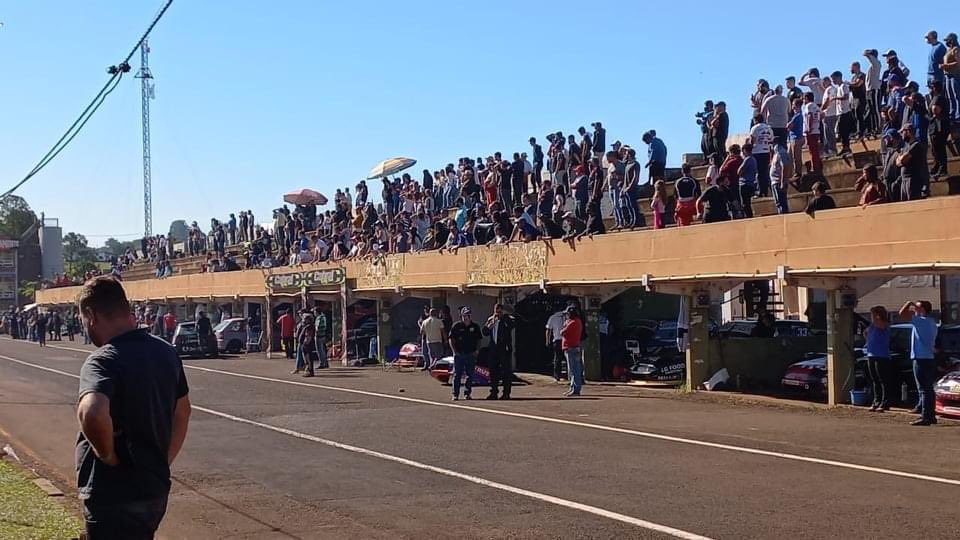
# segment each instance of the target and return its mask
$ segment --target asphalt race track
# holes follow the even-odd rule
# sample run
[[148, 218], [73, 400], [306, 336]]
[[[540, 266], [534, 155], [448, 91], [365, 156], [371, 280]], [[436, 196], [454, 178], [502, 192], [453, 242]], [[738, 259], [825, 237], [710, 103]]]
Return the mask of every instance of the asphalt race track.
[[[684, 396], [671, 391], [588, 384], [581, 399], [560, 399], [564, 387], [541, 381], [514, 389], [514, 401], [449, 401], [449, 389], [419, 372], [383, 372], [378, 368], [332, 368], [309, 380], [289, 375], [290, 362], [255, 356], [185, 362], [195, 411], [186, 444], [174, 468], [174, 488], [162, 538], [792, 538], [960, 538], [956, 509], [960, 494], [960, 423], [946, 422], [925, 429], [907, 426], [908, 417], [897, 414], [872, 415], [861, 410], [746, 404], [704, 395]], [[63, 485], [72, 486], [77, 374], [89, 347], [67, 342], [48, 342], [49, 348], [0, 339], [0, 445], [8, 443]], [[477, 388], [473, 398], [483, 398], [486, 388]]]

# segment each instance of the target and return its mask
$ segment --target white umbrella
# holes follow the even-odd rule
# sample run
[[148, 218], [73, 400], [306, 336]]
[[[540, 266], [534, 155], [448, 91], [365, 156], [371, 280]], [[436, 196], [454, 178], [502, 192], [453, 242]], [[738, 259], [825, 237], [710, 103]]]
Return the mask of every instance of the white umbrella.
[[416, 160], [404, 157], [396, 157], [382, 161], [371, 170], [367, 179], [372, 179], [390, 176], [416, 165]]

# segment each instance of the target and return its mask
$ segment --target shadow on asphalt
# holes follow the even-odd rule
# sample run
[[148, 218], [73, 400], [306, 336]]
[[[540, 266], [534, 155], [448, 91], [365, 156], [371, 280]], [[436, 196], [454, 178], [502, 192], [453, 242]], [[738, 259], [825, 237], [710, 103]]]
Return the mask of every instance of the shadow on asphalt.
[[[508, 400], [488, 400], [491, 401], [594, 401], [606, 398], [584, 396], [570, 397], [561, 396], [553, 397], [512, 397]], [[478, 398], [477, 401], [487, 401], [483, 398]]]
[[302, 540], [302, 538], [284, 530], [279, 526], [273, 524], [259, 519], [253, 515], [203, 492], [197, 487], [188, 483], [185, 481], [176, 477], [172, 477], [172, 481], [180, 485], [199, 496], [212, 502], [226, 509], [257, 523], [266, 528], [271, 532], [276, 533], [285, 537], [298, 540]]

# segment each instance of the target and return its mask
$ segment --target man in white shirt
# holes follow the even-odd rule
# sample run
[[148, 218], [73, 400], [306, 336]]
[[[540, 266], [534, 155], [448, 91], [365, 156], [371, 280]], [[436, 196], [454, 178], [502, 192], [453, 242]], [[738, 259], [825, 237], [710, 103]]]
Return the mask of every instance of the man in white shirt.
[[545, 328], [546, 345], [554, 351], [554, 378], [559, 383], [563, 377], [563, 367], [566, 361], [561, 346], [561, 331], [566, 319], [565, 311], [558, 311], [550, 316], [547, 321]]
[[820, 153], [820, 125], [821, 117], [819, 105], [815, 101], [815, 96], [813, 92], [809, 92], [804, 95], [803, 116], [803, 131], [811, 161], [813, 171], [817, 173], [822, 173], [822, 161]]
[[759, 197], [765, 197], [769, 196], [770, 181], [769, 171], [770, 161], [770, 145], [775, 141], [774, 133], [771, 127], [765, 123], [760, 113], [753, 118], [750, 134], [750, 140], [753, 145], [752, 155], [756, 161], [758, 170], [757, 181], [757, 193]]
[[825, 88], [821, 77], [818, 68], [811, 68], [808, 72], [804, 74], [798, 84], [802, 86], [806, 86], [814, 95], [815, 103], [820, 104], [822, 101]]
[[422, 351], [425, 360], [423, 370], [427, 370], [436, 362], [442, 358], [444, 349], [443, 344], [446, 340], [444, 323], [439, 317], [439, 311], [436, 307], [429, 310], [429, 316], [421, 322], [420, 329], [426, 345], [426, 349]]
[[520, 154], [523, 161], [524, 167], [524, 187], [525, 191], [529, 191], [529, 187], [526, 179], [530, 177], [530, 175], [533, 171], [533, 166], [528, 157], [528, 153], [524, 152]]
[[852, 96], [852, 91], [848, 83], [843, 81], [843, 75], [840, 71], [836, 71], [831, 74], [832, 89], [834, 89], [835, 97], [833, 103], [833, 108], [837, 114], [836, 132], [841, 144], [840, 156], [847, 155], [852, 153], [850, 147], [850, 139], [856, 125], [856, 119], [853, 111]]
[[866, 49], [863, 53], [869, 64], [866, 74], [866, 80], [865, 84], [866, 90], [867, 107], [866, 118], [867, 132], [872, 135], [879, 134], [881, 123], [880, 109], [881, 89], [881, 71], [882, 67], [878, 57], [878, 51], [875, 49]]
[[839, 115], [839, 111], [836, 103], [839, 95], [839, 87], [830, 83], [826, 77], [823, 82], [824, 86], [824, 90], [821, 105], [823, 127], [822, 134], [824, 153], [827, 157], [836, 153], [836, 131]]

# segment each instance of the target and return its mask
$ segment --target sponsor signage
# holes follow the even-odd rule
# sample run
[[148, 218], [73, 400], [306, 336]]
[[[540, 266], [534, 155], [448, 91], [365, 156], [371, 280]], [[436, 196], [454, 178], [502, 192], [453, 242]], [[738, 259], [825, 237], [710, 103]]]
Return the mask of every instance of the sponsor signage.
[[266, 286], [272, 290], [301, 290], [319, 287], [342, 284], [345, 280], [345, 271], [341, 268], [333, 268], [329, 269], [315, 270], [282, 274], [272, 274], [266, 277]]

